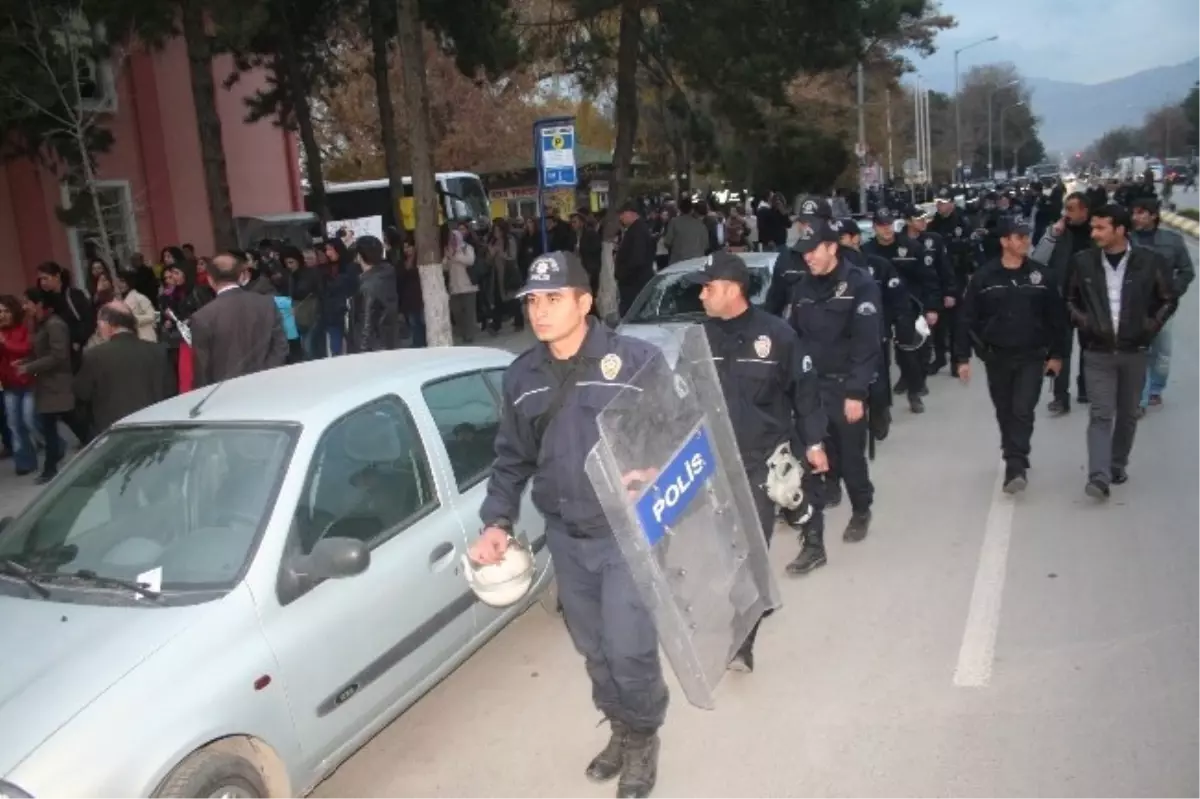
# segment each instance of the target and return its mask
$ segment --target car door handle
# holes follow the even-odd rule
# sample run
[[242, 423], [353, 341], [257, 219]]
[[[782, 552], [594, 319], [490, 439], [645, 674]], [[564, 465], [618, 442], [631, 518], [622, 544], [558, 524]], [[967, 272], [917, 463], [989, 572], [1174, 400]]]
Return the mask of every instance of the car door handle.
[[455, 553], [455, 546], [449, 542], [443, 542], [434, 548], [431, 552], [429, 558], [430, 565], [435, 571], [440, 570], [453, 561], [453, 556]]

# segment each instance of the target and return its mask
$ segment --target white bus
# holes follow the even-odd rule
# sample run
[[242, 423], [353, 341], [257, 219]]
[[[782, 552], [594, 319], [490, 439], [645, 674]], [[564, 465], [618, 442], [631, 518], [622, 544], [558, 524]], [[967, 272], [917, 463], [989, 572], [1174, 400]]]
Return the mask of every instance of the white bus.
[[[392, 225], [396, 215], [391, 207], [391, 200], [388, 178], [342, 183], [325, 183], [325, 190], [331, 216], [336, 221], [381, 216], [383, 229]], [[440, 202], [439, 223], [449, 220], [467, 220], [475, 224], [486, 223], [490, 218], [490, 205], [482, 182], [478, 174], [466, 172], [436, 173], [436, 184]], [[400, 204], [399, 214], [405, 229], [412, 230], [415, 224], [412, 182], [410, 177], [404, 177], [404, 196]], [[311, 195], [306, 192], [306, 207], [311, 210]]]

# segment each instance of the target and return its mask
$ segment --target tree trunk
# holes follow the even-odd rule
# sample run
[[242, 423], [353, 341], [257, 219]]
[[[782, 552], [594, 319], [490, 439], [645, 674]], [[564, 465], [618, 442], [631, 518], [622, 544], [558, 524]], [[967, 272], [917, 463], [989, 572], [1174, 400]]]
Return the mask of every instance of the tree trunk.
[[397, 135], [394, 110], [391, 97], [389, 59], [389, 42], [388, 31], [392, 29], [391, 18], [388, 13], [387, 0], [370, 0], [369, 6], [375, 87], [390, 194], [392, 223], [399, 229], [404, 229], [399, 206], [404, 196], [403, 183], [404, 171], [401, 163], [399, 140]]
[[421, 25], [418, 14], [417, 0], [397, 0], [398, 34], [403, 93], [407, 110], [415, 220], [415, 242], [421, 282], [428, 342], [433, 347], [454, 345], [439, 236], [438, 202], [430, 125], [430, 111]]
[[322, 158], [320, 148], [316, 140], [311, 111], [310, 90], [301, 72], [293, 35], [299, 35], [291, 30], [288, 5], [292, 0], [276, 0], [275, 4], [285, 32], [282, 41], [283, 72], [286, 76], [288, 92], [305, 156], [305, 170], [308, 181], [311, 210], [325, 223], [332, 221], [328, 205], [322, 171]]
[[199, 137], [204, 178], [212, 225], [215, 249], [235, 249], [239, 244], [234, 223], [221, 130], [221, 122], [216, 108], [215, 87], [212, 72], [212, 49], [205, 26], [204, 7], [201, 0], [182, 0], [182, 27], [188, 54], [190, 79]]
[[610, 245], [603, 248], [602, 266], [598, 304], [602, 318], [608, 319], [618, 311], [618, 302], [611, 243], [619, 233], [619, 208], [628, 196], [633, 152], [638, 126], [638, 87], [637, 82], [638, 58], [643, 28], [641, 13], [643, 0], [622, 0], [617, 61], [616, 88], [616, 139], [614, 148], [609, 211], [605, 216], [603, 239]]

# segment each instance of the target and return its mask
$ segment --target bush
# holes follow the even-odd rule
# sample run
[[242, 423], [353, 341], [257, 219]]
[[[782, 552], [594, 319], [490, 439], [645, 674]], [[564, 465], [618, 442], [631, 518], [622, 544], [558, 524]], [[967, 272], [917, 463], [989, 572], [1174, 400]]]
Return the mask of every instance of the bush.
[[1176, 213], [1181, 216], [1194, 221], [1200, 221], [1200, 210], [1193, 208], [1187, 208], [1181, 209]]

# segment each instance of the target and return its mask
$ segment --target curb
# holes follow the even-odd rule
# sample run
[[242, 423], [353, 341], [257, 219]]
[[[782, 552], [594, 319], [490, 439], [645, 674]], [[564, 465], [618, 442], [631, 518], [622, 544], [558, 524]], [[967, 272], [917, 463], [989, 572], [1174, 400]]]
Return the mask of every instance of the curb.
[[1162, 211], [1160, 215], [1160, 219], [1163, 224], [1194, 237], [1200, 237], [1200, 223], [1194, 221], [1175, 213], [1167, 211]]

